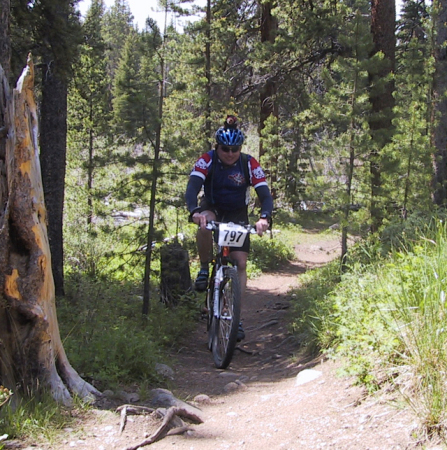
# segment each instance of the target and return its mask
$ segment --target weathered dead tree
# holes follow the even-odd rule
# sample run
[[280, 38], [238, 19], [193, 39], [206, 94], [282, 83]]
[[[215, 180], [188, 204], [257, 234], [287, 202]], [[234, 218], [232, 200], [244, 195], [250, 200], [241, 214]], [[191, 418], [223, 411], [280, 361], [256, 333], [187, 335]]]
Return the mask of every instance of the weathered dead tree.
[[33, 93], [34, 83], [34, 70], [32, 60], [29, 56], [28, 63], [11, 95], [3, 70], [0, 65], [0, 122], [0, 128], [5, 127], [7, 134], [0, 144], [0, 383], [23, 395], [34, 395], [43, 390], [51, 392], [54, 399], [65, 404], [71, 404], [71, 394], [76, 394], [85, 399], [92, 398], [100, 392], [81, 378], [69, 363], [62, 344], [56, 315], [54, 282], [51, 267], [51, 258], [47, 233], [46, 217], [38, 150], [38, 128], [37, 111]]
[[191, 290], [192, 285], [189, 267], [189, 256], [187, 250], [183, 249], [181, 245], [177, 242], [162, 246], [160, 252], [161, 263], [160, 284], [160, 297], [162, 302], [168, 306], [172, 307], [177, 305], [182, 295]]

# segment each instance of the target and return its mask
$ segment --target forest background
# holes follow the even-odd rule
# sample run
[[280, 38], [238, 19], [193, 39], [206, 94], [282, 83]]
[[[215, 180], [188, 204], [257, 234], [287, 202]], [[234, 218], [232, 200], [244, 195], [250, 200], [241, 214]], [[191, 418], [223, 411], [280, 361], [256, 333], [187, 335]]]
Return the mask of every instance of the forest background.
[[[182, 246], [195, 258], [194, 231], [184, 205], [184, 192], [192, 162], [213, 145], [214, 132], [229, 112], [238, 115], [247, 138], [244, 150], [259, 159], [266, 170], [275, 200], [275, 223], [296, 230], [304, 212], [316, 206], [339, 223], [343, 258], [325, 289], [352, 272], [358, 254], [348, 248], [348, 234], [364, 237], [370, 259], [386, 255], [415, 222], [420, 229], [433, 223], [434, 215], [441, 215], [446, 202], [447, 119], [446, 74], [446, 1], [405, 0], [397, 23], [393, 0], [309, 1], [208, 1], [203, 16], [180, 31], [168, 23], [163, 30], [148, 16], [144, 29], [137, 28], [126, 0], [117, 0], [109, 10], [101, 0], [94, 0], [82, 21], [75, 2], [64, 0], [33, 1], [1, 0], [2, 12], [11, 10], [10, 27], [5, 28], [10, 51], [2, 54], [2, 64], [13, 86], [32, 51], [37, 70], [36, 93], [40, 116], [40, 153], [59, 318], [69, 359], [81, 374], [101, 387], [145, 374], [144, 381], [151, 383], [154, 364], [162, 358], [163, 345], [174, 341], [184, 331], [194, 298], [182, 297], [165, 306], [159, 302], [160, 251], [166, 238], [184, 239]], [[310, 313], [296, 313], [319, 348], [328, 347], [340, 336], [338, 331], [327, 332], [327, 318], [318, 318], [318, 333]], [[254, 253], [253, 273], [262, 269], [263, 259], [274, 264], [288, 255], [284, 243], [273, 240]], [[166, 10], [183, 17], [192, 11], [182, 3], [166, 2]], [[333, 321], [344, 310], [343, 327], [348, 313], [340, 303], [329, 315]], [[370, 361], [359, 369], [362, 379], [371, 382]], [[431, 433], [444, 421], [443, 404], [435, 421], [428, 428]], [[393, 347], [393, 357], [402, 350]]]

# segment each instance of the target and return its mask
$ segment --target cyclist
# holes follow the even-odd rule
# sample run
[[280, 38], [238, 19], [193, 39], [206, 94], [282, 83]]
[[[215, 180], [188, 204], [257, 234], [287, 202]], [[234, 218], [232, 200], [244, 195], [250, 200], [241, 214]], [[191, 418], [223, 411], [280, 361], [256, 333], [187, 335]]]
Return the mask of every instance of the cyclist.
[[[256, 159], [240, 151], [244, 140], [244, 134], [238, 129], [237, 118], [232, 115], [228, 115], [223, 126], [216, 131], [215, 135], [216, 141], [215, 148], [204, 154], [197, 160], [191, 173], [185, 195], [191, 221], [200, 226], [197, 235], [197, 244], [201, 267], [195, 282], [195, 288], [199, 291], [206, 291], [209, 274], [209, 263], [212, 256], [212, 232], [205, 228], [207, 222], [212, 220], [248, 224], [248, 207], [250, 186], [254, 187], [261, 204], [261, 213], [256, 225], [257, 234], [261, 236], [269, 228], [273, 206], [273, 200], [265, 178], [264, 172]], [[244, 296], [247, 281], [246, 266], [250, 244], [248, 235], [244, 247], [230, 249], [230, 257], [237, 265], [242, 297]], [[197, 207], [197, 197], [203, 185], [205, 194]], [[245, 335], [240, 325], [238, 340], [242, 339]]]

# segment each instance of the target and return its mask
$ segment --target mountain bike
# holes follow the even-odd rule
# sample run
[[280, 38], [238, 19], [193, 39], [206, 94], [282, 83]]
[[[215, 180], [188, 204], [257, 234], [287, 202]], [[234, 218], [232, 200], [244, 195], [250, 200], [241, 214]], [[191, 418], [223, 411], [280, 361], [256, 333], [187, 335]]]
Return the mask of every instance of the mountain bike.
[[207, 291], [206, 301], [208, 340], [208, 348], [213, 354], [214, 363], [217, 368], [226, 369], [230, 363], [236, 346], [241, 310], [241, 289], [236, 265], [230, 260], [230, 247], [242, 247], [249, 233], [256, 233], [255, 227], [251, 225], [241, 225], [210, 221], [205, 228], [212, 230], [216, 249], [212, 264], [212, 269]]

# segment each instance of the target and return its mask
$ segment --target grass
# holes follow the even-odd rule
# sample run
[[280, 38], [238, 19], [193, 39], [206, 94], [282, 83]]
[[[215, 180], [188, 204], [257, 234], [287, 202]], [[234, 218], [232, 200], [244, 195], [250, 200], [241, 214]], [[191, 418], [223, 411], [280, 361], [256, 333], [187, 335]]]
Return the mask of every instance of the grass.
[[[28, 442], [34, 445], [36, 442], [43, 441], [51, 443], [56, 441], [60, 436], [60, 430], [72, 424], [74, 419], [75, 411], [81, 412], [86, 406], [79, 408], [80, 402], [73, 410], [69, 410], [55, 403], [49, 394], [41, 393], [39, 395], [27, 400], [22, 400], [3, 406], [0, 411], [0, 427], [2, 434], [7, 434], [9, 439], [13, 438]], [[0, 449], [3, 447], [0, 443]]]
[[406, 240], [404, 232], [400, 237], [394, 236], [396, 244], [386, 253], [377, 242], [362, 243], [351, 254], [352, 265], [347, 273], [341, 274], [338, 266], [334, 263], [306, 274], [303, 278], [302, 288], [295, 292], [296, 300], [293, 310], [293, 327], [296, 333], [306, 333], [310, 350], [322, 350], [332, 356], [348, 358], [346, 370], [372, 391], [391, 385], [400, 393], [420, 419], [419, 435], [425, 438], [446, 441], [447, 421], [447, 356], [446, 294], [447, 288], [447, 230], [444, 222], [437, 220], [411, 231], [412, 240]]

